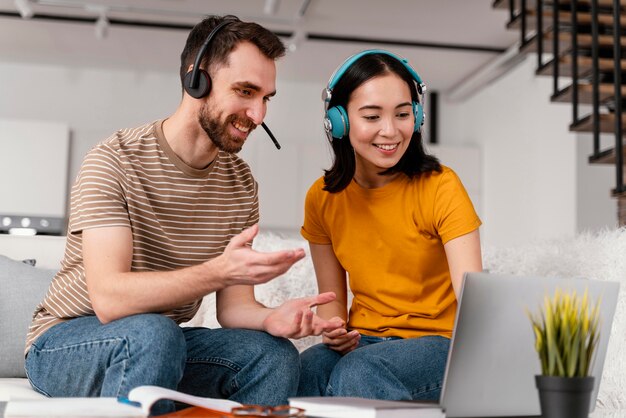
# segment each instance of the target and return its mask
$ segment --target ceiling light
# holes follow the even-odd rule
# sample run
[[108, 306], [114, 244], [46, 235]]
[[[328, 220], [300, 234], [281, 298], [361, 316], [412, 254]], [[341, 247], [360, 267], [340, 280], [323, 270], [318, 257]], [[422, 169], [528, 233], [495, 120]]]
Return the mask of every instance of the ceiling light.
[[100, 15], [96, 22], [95, 27], [95, 34], [96, 38], [100, 40], [104, 39], [107, 35], [110, 24], [108, 19], [105, 13], [104, 12], [100, 14]]
[[34, 13], [32, 7], [32, 6], [29, 0], [14, 0], [15, 7], [16, 7], [22, 18], [27, 19], [32, 17]]
[[109, 8], [103, 5], [85, 4], [84, 9], [90, 12], [98, 15], [94, 28], [95, 32], [95, 36], [99, 41], [107, 37], [110, 23], [107, 17], [107, 13], [109, 12]]
[[307, 37], [307, 36], [306, 32], [302, 29], [296, 29], [293, 33], [291, 37], [287, 42], [287, 47], [288, 51], [292, 53], [296, 51], [302, 44], [302, 43]]
[[277, 13], [279, 6], [280, 0], [265, 0], [264, 9], [264, 13], [267, 15], [273, 15]]

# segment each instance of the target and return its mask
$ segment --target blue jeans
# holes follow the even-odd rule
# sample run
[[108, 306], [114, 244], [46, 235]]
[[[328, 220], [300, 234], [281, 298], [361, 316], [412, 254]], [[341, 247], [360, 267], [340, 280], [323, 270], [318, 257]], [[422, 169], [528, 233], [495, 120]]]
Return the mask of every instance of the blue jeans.
[[321, 344], [316, 345], [301, 353], [301, 375], [297, 396], [351, 396], [374, 399], [403, 400], [439, 400], [450, 342], [448, 338], [437, 336], [427, 336], [419, 338], [402, 339], [397, 337], [377, 337], [361, 335], [360, 345], [354, 350], [343, 356]]
[[[265, 332], [239, 329], [182, 328], [165, 316], [157, 314], [142, 314], [128, 317], [103, 325], [95, 316], [81, 317], [53, 326], [35, 341], [28, 353], [25, 366], [29, 382], [35, 390], [47, 396], [58, 397], [109, 397], [126, 396], [132, 388], [142, 385], [155, 385], [199, 396], [230, 399], [241, 403], [275, 405], [287, 403], [287, 398], [296, 394], [300, 368], [298, 353], [292, 343], [285, 339], [273, 337]], [[158, 402], [152, 414], [174, 411], [173, 402]]]

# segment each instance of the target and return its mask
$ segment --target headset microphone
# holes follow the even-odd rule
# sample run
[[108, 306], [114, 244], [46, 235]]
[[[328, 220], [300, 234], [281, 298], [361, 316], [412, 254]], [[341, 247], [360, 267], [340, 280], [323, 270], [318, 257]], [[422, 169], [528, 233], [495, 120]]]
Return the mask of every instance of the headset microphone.
[[269, 136], [272, 141], [276, 147], [276, 148], [280, 150], [281, 148], [280, 144], [278, 142], [272, 133], [263, 121], [261, 124], [261, 125], [266, 132]]
[[[186, 92], [191, 96], [197, 99], [207, 96], [210, 92], [212, 85], [211, 79], [208, 73], [200, 68], [200, 65], [203, 57], [207, 52], [211, 40], [221, 28], [238, 20], [232, 19], [226, 19], [213, 28], [202, 45], [195, 59], [192, 71], [189, 71], [185, 76], [183, 82], [183, 86]], [[262, 126], [267, 133], [277, 149], [281, 149], [280, 145], [265, 123], [261, 123]]]

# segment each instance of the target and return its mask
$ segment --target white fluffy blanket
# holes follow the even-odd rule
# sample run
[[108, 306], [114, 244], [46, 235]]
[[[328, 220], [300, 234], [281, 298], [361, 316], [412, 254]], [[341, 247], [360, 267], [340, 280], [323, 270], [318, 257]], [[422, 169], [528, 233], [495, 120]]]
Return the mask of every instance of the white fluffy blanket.
[[[621, 282], [620, 293], [606, 360], [597, 404], [599, 409], [606, 412], [620, 410], [617, 416], [626, 416], [626, 241], [626, 228], [590, 234], [581, 234], [575, 238], [537, 242], [524, 246], [504, 248], [483, 248], [484, 267], [492, 272], [520, 275], [527, 275], [573, 277], [582, 277]], [[259, 301], [269, 306], [275, 306], [290, 298], [312, 295], [317, 292], [311, 258], [308, 256], [293, 267], [284, 275], [262, 286], [257, 286], [255, 293]], [[287, 239], [271, 233], [261, 233], [255, 240], [253, 247], [261, 251], [270, 251], [289, 248], [302, 247], [308, 252], [308, 246], [303, 239]], [[198, 314], [189, 324], [213, 327], [219, 327], [215, 318], [215, 305], [214, 296], [207, 296]], [[300, 350], [308, 346], [319, 339], [313, 337], [294, 342]]]

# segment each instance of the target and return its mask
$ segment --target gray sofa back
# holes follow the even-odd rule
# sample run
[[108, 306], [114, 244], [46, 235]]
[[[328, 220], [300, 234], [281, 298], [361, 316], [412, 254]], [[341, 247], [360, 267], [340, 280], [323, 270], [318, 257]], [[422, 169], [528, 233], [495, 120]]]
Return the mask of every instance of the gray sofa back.
[[[48, 288], [50, 282], [60, 265], [65, 243], [65, 237], [28, 237], [4, 235], [0, 235], [0, 378], [25, 377], [24, 366], [24, 346], [27, 332], [35, 307], [43, 298]], [[37, 267], [27, 264], [22, 260], [35, 260]]]

